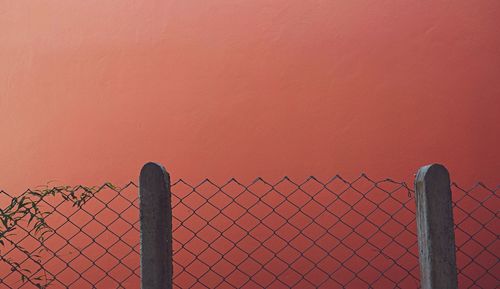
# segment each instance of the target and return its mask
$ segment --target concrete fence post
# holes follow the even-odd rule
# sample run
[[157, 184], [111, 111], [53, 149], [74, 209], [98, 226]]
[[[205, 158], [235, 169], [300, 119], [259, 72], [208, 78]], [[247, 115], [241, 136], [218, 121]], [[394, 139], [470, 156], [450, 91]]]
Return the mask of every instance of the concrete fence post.
[[141, 289], [171, 289], [173, 269], [172, 262], [172, 216], [170, 182], [170, 177], [163, 166], [159, 164], [150, 162], [144, 165], [140, 173], [139, 188], [140, 211], [141, 247]]
[[448, 171], [445, 167], [439, 164], [432, 164], [420, 168], [415, 179], [416, 217], [419, 253], [421, 289], [457, 289], [457, 277], [455, 251], [454, 222], [453, 221], [450, 179]]

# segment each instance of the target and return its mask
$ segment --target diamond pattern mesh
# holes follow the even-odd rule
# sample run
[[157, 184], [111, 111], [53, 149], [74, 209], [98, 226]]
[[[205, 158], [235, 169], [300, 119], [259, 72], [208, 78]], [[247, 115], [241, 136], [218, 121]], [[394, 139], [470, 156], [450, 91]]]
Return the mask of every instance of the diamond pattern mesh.
[[[208, 179], [194, 185], [181, 179], [172, 184], [174, 288], [419, 288], [418, 253], [413, 192], [406, 184], [388, 179], [375, 181], [364, 175], [349, 181], [338, 175], [325, 182], [314, 177], [298, 182], [286, 177], [276, 182], [270, 182], [259, 177], [248, 185], [233, 179], [218, 185]], [[31, 195], [45, 217], [47, 229], [37, 229], [28, 213], [16, 223], [0, 223], [4, 245], [0, 245], [0, 288], [140, 288], [139, 210], [136, 184], [132, 182], [120, 188], [107, 184], [92, 190], [81, 186], [61, 189], [56, 193], [37, 198]], [[499, 205], [498, 188], [492, 189], [480, 183], [471, 188], [462, 188], [456, 184], [452, 184], [459, 279], [459, 288], [493, 288], [499, 284], [500, 268], [498, 260], [500, 253], [498, 211]], [[0, 191], [0, 203], [3, 210], [29, 192], [15, 198], [4, 191]], [[73, 196], [85, 200], [77, 204], [72, 200]]]

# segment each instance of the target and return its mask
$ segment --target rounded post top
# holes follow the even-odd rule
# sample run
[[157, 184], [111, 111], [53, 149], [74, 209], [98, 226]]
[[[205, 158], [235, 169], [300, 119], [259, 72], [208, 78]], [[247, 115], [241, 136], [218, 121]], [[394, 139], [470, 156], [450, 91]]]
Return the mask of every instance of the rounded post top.
[[152, 185], [150, 184], [159, 183], [168, 184], [170, 180], [170, 177], [164, 166], [158, 163], [152, 162], [147, 162], [142, 168], [140, 174], [139, 181], [140, 187], [146, 187]]
[[415, 180], [416, 183], [420, 182], [424, 182], [430, 178], [445, 178], [449, 181], [450, 178], [449, 173], [447, 169], [444, 165], [435, 163], [421, 167], [418, 171]]
[[162, 164], [154, 162], [149, 162], [145, 164], [144, 165], [141, 170], [141, 175], [149, 173], [149, 174], [152, 173], [156, 172], [159, 173], [163, 173], [168, 174], [166, 170]]

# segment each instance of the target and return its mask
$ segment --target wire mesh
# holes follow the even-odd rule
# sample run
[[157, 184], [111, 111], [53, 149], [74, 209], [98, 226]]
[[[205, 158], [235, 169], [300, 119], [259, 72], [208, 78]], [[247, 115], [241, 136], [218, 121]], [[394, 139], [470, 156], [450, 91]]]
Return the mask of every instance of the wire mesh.
[[[220, 185], [208, 179], [194, 185], [181, 179], [172, 184], [174, 288], [419, 288], [419, 268], [413, 190], [404, 183], [391, 180], [373, 180], [363, 174], [356, 179], [347, 180], [338, 175], [326, 181], [311, 177], [299, 182], [286, 177], [276, 182], [270, 182], [260, 177], [249, 183], [242, 183], [234, 178]], [[2, 231], [0, 249], [0, 288], [140, 288], [139, 210], [136, 184], [132, 182], [120, 188], [108, 184], [92, 189], [81, 186], [59, 189], [39, 197], [31, 195], [45, 217], [47, 230], [37, 229], [27, 213], [18, 221], [7, 220], [0, 225]], [[497, 211], [499, 207], [498, 188], [492, 189], [480, 183], [470, 188], [464, 188], [452, 183], [459, 280], [459, 288], [494, 288], [499, 282], [500, 273]], [[0, 203], [3, 215], [14, 198], [18, 201], [23, 195], [15, 197], [0, 190]], [[8, 232], [7, 227], [17, 228]]]

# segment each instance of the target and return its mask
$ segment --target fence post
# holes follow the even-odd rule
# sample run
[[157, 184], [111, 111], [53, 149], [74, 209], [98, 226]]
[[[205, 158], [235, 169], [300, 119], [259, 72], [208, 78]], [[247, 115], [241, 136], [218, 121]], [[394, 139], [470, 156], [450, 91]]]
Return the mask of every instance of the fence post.
[[144, 165], [140, 173], [139, 188], [140, 209], [141, 249], [141, 289], [171, 289], [173, 268], [172, 263], [172, 216], [170, 182], [170, 177], [163, 166], [159, 164], [150, 162]]
[[416, 215], [418, 237], [421, 289], [457, 289], [457, 278], [455, 252], [454, 224], [453, 219], [450, 180], [448, 171], [443, 165], [437, 164], [432, 164], [420, 168], [415, 179]]

